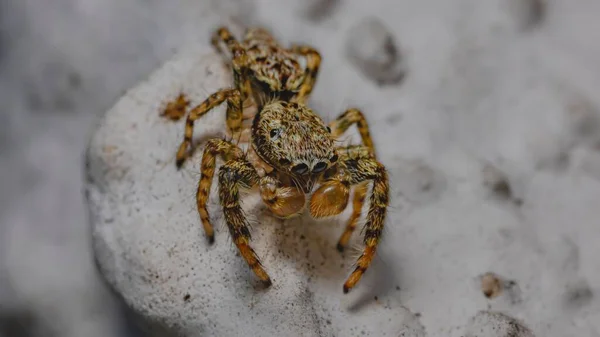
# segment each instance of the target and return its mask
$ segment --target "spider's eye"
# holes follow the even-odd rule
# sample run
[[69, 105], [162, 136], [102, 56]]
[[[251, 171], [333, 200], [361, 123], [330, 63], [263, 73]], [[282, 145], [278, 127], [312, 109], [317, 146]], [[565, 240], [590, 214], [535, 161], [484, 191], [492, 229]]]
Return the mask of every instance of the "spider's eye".
[[333, 163], [337, 161], [338, 160], [338, 156], [339, 155], [335, 154], [330, 158], [330, 162]]
[[270, 136], [272, 140], [278, 139], [281, 133], [281, 129], [272, 129], [270, 132]]
[[328, 133], [331, 133], [331, 129], [328, 125], [326, 128]]
[[314, 166], [313, 171], [313, 173], [319, 173], [323, 171], [327, 168], [327, 164], [324, 162], [319, 162]]
[[307, 164], [302, 163], [295, 166], [291, 169], [293, 173], [301, 175], [309, 171], [307, 170], [309, 169]]

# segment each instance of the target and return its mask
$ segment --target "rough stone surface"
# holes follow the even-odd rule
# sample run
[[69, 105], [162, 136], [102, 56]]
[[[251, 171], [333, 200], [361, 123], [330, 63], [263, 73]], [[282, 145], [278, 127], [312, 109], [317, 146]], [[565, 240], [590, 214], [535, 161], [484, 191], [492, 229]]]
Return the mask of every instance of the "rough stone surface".
[[531, 331], [518, 320], [504, 314], [496, 312], [482, 311], [474, 316], [469, 322], [467, 328], [465, 337], [534, 337]]
[[[131, 308], [142, 317], [145, 329], [189, 336], [231, 336], [243, 334], [258, 336], [331, 336], [338, 335], [393, 336], [398, 331], [405, 331], [403, 336], [423, 336], [423, 330], [416, 317], [392, 298], [376, 299], [395, 286], [391, 268], [377, 262], [357, 288], [348, 295], [342, 294], [342, 285], [355, 259], [355, 252], [342, 256], [335, 250], [335, 242], [344, 225], [336, 221], [316, 222], [303, 217], [284, 223], [270, 216], [252, 194], [247, 197], [245, 207], [254, 224], [253, 243], [274, 283], [271, 289], [263, 289], [235, 249], [224, 226], [218, 203], [216, 179], [208, 207], [217, 230], [214, 246], [207, 245], [195, 206], [200, 151], [178, 172], [174, 165], [174, 154], [182, 135], [183, 124], [160, 120], [158, 114], [161, 104], [182, 90], [189, 94], [193, 102], [198, 103], [209, 94], [229, 83], [228, 73], [215, 54], [200, 49], [181, 54], [140, 85], [129, 91], [106, 115], [94, 136], [88, 152], [88, 190], [93, 228], [94, 247], [101, 270], [109, 282]], [[224, 110], [220, 107], [197, 122], [196, 139], [219, 135], [224, 129]]]
[[[121, 325], [126, 317], [113, 304], [95, 275], [82, 192], [82, 155], [95, 114], [104, 113], [125, 90], [144, 78], [180, 46], [209, 40], [211, 29], [234, 21], [267, 26], [284, 42], [312, 43], [325, 57], [310, 104], [329, 120], [349, 106], [359, 106], [369, 118], [375, 143], [392, 176], [394, 222], [388, 224], [378, 263], [391, 274], [389, 292], [377, 295], [379, 301], [398, 300], [414, 314], [430, 336], [464, 337], [467, 322], [480, 310], [494, 310], [522, 320], [538, 337], [598, 337], [600, 333], [600, 270], [598, 266], [598, 201], [600, 197], [600, 102], [597, 89], [600, 85], [599, 0], [456, 0], [370, 0], [243, 0], [184, 0], [168, 1], [128, 0], [5, 0], [0, 3], [0, 119], [0, 336], [57, 336], [74, 337], [137, 336]], [[369, 17], [379, 19], [398, 45], [408, 74], [399, 85], [380, 86], [349, 61], [345, 45], [351, 28]], [[499, 296], [488, 300], [482, 292], [480, 276], [488, 271], [512, 282]], [[326, 247], [330, 247], [330, 237], [317, 231]], [[339, 291], [337, 274], [331, 284], [332, 293]], [[222, 228], [216, 244], [228, 242]], [[197, 177], [197, 169], [189, 167], [184, 174]], [[193, 204], [185, 210], [193, 217]], [[204, 241], [198, 232], [198, 246]]]

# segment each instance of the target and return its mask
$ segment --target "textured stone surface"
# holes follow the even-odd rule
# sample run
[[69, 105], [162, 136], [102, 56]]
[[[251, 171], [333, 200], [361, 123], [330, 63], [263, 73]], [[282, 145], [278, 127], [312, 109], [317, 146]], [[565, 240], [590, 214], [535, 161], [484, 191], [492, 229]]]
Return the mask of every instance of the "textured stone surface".
[[496, 312], [482, 311], [474, 316], [469, 322], [466, 331], [465, 337], [534, 337], [531, 331], [520, 321], [504, 314]]
[[[0, 335], [19, 336], [15, 328], [24, 336], [120, 336], [121, 312], [112, 306], [93, 270], [82, 190], [82, 155], [95, 114], [103, 113], [128, 89], [171, 55], [173, 49], [192, 42], [206, 41], [216, 24], [230, 24], [230, 19], [269, 26], [285, 42], [311, 43], [323, 53], [323, 67], [310, 104], [330, 120], [349, 106], [360, 106], [369, 117], [375, 142], [393, 176], [393, 211], [400, 220], [389, 224], [378, 263], [391, 270], [389, 292], [377, 295], [380, 302], [398, 301], [415, 313], [429, 336], [464, 337], [467, 322], [480, 310], [494, 310], [522, 320], [539, 337], [597, 337], [600, 333], [597, 203], [600, 198], [599, 110], [600, 48], [597, 37], [600, 3], [596, 0], [491, 0], [365, 1], [179, 0], [172, 2], [137, 0], [9, 0], [0, 2], [0, 95], [2, 102], [0, 136]], [[396, 40], [408, 73], [400, 85], [380, 87], [349, 62], [345, 47], [350, 29], [368, 17], [376, 17]], [[480, 275], [489, 271], [515, 283], [490, 301], [482, 293]], [[332, 294], [338, 292], [338, 275], [331, 282]], [[327, 248], [331, 237], [317, 231]], [[221, 228], [217, 244], [228, 241]], [[197, 178], [197, 170], [189, 168], [186, 173]], [[193, 217], [194, 205], [185, 210]]]

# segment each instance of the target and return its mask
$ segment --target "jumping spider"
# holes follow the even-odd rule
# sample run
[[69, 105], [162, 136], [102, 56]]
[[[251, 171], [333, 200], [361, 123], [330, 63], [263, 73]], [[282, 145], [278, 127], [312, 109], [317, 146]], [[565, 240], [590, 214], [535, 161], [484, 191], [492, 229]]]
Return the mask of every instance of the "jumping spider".
[[[210, 139], [205, 146], [201, 162], [201, 176], [197, 191], [197, 205], [203, 227], [210, 243], [214, 243], [214, 231], [206, 206], [215, 171], [216, 158], [220, 156], [225, 162], [220, 168], [218, 174], [220, 202], [229, 231], [237, 248], [252, 270], [267, 285], [271, 285], [271, 280], [250, 245], [249, 225], [240, 205], [240, 190], [257, 188], [264, 203], [277, 217], [288, 218], [299, 214], [306, 208], [306, 196], [312, 192], [316, 184], [320, 185], [310, 197], [309, 210], [312, 217], [320, 218], [338, 215], [345, 209], [349, 201], [350, 189], [355, 186], [352, 215], [337, 245], [340, 252], [346, 247], [359, 219], [368, 189], [368, 184], [372, 183], [370, 206], [366, 219], [364, 238], [365, 247], [356, 267], [344, 284], [343, 289], [345, 294], [356, 285], [372, 261], [383, 229], [389, 198], [389, 187], [386, 169], [376, 158], [367, 123], [362, 113], [356, 109], [349, 109], [328, 125], [303, 102], [311, 90], [317, 67], [309, 67], [303, 73], [290, 58], [278, 57], [286, 54], [264, 30], [249, 30], [244, 45], [238, 45], [223, 28], [216, 34], [227, 42], [234, 55], [233, 65], [237, 88], [218, 92], [197, 107], [188, 115], [184, 138], [177, 155], [177, 166], [181, 167], [187, 156], [187, 150], [191, 143], [193, 122], [215, 106], [227, 100], [227, 124], [230, 129], [242, 130], [242, 92], [253, 94], [257, 109], [250, 127], [249, 148], [247, 154], [236, 144], [220, 138]], [[353, 124], [357, 125], [364, 145], [336, 146], [336, 140]], [[181, 101], [170, 103], [171, 108], [186, 106]], [[256, 56], [255, 50], [264, 51], [262, 58]], [[279, 72], [272, 69], [288, 69], [289, 73]], [[265, 63], [265, 59], [271, 59], [271, 63]], [[279, 66], [272, 62], [282, 62]]]

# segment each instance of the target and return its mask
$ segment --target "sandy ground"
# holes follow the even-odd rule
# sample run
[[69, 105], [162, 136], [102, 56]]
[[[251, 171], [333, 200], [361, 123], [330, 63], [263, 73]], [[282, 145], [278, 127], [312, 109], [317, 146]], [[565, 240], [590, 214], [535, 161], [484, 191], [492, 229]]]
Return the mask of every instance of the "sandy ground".
[[[510, 252], [546, 266], [540, 279], [561, 279], [546, 286], [542, 283], [535, 295], [549, 300], [521, 308], [498, 307], [527, 318], [536, 330], [561, 335], [600, 336], [597, 293], [600, 282], [596, 246], [600, 168], [598, 149], [599, 131], [600, 44], [597, 40], [599, 3], [593, 0], [551, 1], [539, 8], [534, 0], [446, 1], [306, 1], [227, 1], [55, 0], [5, 0], [0, 3], [0, 98], [2, 102], [0, 132], [0, 319], [0, 333], [17, 330], [24, 336], [114, 336], [131, 334], [93, 269], [81, 189], [82, 153], [94, 119], [112, 106], [122, 92], [147, 76], [178, 47], [191, 41], [206, 41], [213, 26], [233, 19], [243, 23], [259, 22], [276, 31], [283, 40], [308, 42], [326, 56], [312, 105], [330, 119], [351, 104], [370, 112], [376, 142], [385, 155], [424, 160], [432, 168], [429, 177], [441, 171], [439, 189], [455, 188], [458, 202], [437, 204], [438, 189], [423, 194], [417, 183], [421, 176], [399, 182], [408, 193], [406, 209], [413, 212], [413, 226], [436, 223], [429, 232], [421, 232], [414, 241], [404, 240], [408, 248], [395, 250], [398, 254], [411, 252], [410, 244], [431, 244], [437, 240], [451, 241], [456, 232], [444, 232], [446, 223], [498, 221], [520, 229], [511, 233], [528, 239], [532, 251]], [[469, 213], [479, 197], [471, 185], [452, 184], [480, 173], [477, 162], [488, 162], [505, 174], [511, 191], [507, 202], [523, 206]], [[364, 58], [379, 46], [356, 47], [359, 33], [370, 29], [363, 20], [373, 16], [390, 31], [407, 76], [392, 76], [381, 70], [392, 55], [366, 64]], [[460, 246], [447, 246], [448, 251], [433, 250], [421, 263], [432, 265], [447, 253], [463, 259]], [[405, 278], [406, 285], [423, 282], [433, 285], [447, 282], [425, 272]], [[435, 302], [439, 293], [413, 293], [405, 295], [406, 304]], [[527, 278], [527, 265], [498, 267], [513, 277]], [[438, 219], [434, 209], [447, 207], [455, 213], [451, 219]], [[401, 128], [389, 130], [390, 120], [400, 120]], [[399, 131], [405, 138], [389, 136]]]

